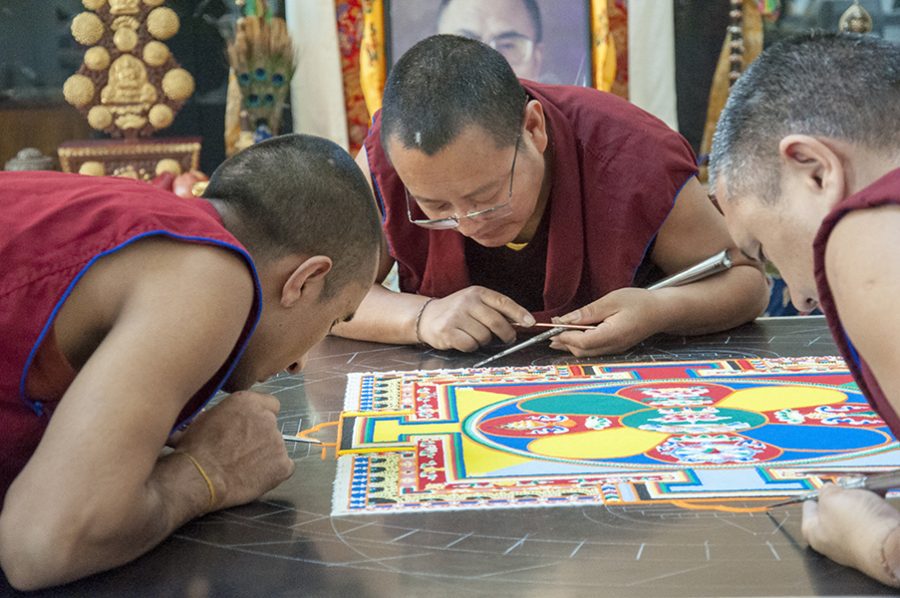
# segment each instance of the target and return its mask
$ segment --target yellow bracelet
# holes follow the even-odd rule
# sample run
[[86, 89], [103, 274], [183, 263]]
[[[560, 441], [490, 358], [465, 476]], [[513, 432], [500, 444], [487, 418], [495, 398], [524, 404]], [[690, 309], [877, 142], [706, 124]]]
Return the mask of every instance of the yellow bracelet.
[[182, 450], [178, 450], [174, 453], [182, 454], [190, 460], [200, 474], [207, 485], [209, 493], [209, 503], [207, 509], [208, 513], [212, 511], [216, 501], [216, 492], [212, 481], [198, 461], [188, 452]]

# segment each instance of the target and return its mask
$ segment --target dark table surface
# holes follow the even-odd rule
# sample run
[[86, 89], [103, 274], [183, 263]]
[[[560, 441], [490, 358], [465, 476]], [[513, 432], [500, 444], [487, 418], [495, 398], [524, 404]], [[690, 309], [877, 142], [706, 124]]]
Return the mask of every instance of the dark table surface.
[[[816, 554], [805, 545], [800, 531], [801, 509], [797, 505], [768, 515], [685, 511], [672, 506], [582, 507], [417, 513], [330, 517], [335, 462], [331, 453], [324, 461], [317, 447], [291, 443], [288, 449], [298, 465], [293, 477], [255, 503], [206, 516], [181, 528], [170, 539], [129, 565], [54, 590], [47, 595], [93, 596], [420, 596], [732, 596], [892, 595], [896, 592]], [[342, 405], [346, 374], [353, 372], [469, 367], [490, 353], [463, 354], [329, 338], [313, 351], [303, 375], [278, 377], [257, 388], [281, 399], [280, 423], [286, 434], [337, 418]], [[764, 319], [725, 333], [689, 338], [655, 336], [625, 355], [578, 360], [541, 346], [503, 359], [498, 366], [571, 362], [650, 361], [824, 355], [837, 353], [822, 317]]]

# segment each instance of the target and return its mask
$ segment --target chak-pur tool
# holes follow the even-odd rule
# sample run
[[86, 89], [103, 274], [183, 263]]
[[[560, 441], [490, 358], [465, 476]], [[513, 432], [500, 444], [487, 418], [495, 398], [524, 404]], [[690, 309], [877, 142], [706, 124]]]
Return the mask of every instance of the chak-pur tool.
[[[653, 290], [686, 284], [700, 280], [726, 270], [732, 267], [733, 262], [726, 249], [719, 253], [699, 263], [649, 286], [647, 290]], [[475, 364], [471, 367], [480, 367], [530, 346], [541, 342], [568, 330], [567, 326], [559, 325], [519, 343]]]

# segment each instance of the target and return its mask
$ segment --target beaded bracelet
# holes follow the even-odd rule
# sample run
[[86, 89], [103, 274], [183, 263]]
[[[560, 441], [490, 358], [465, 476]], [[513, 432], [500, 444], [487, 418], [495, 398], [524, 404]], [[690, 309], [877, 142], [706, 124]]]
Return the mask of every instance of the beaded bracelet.
[[420, 335], [420, 322], [425, 309], [430, 303], [436, 299], [435, 297], [431, 297], [426, 300], [419, 309], [416, 315], [415, 320], [415, 333], [416, 341], [421, 344], [425, 344]]
[[209, 501], [207, 509], [208, 512], [212, 511], [216, 501], [216, 491], [211, 479], [200, 464], [192, 455], [185, 451], [181, 450], [174, 451], [174, 453], [183, 455], [189, 459], [203, 478], [207, 485], [209, 493]]

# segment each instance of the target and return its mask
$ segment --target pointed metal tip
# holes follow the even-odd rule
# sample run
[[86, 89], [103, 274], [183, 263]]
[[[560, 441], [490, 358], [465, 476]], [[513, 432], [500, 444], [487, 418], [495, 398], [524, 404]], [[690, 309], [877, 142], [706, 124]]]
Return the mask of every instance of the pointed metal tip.
[[283, 438], [285, 441], [302, 443], [315, 444], [323, 444], [320, 440], [312, 438], [301, 437], [295, 435], [283, 434]]
[[774, 508], [778, 508], [804, 502], [813, 498], [808, 496], [800, 496], [789, 499], [776, 503], [766, 506], [766, 509], [769, 510]]

